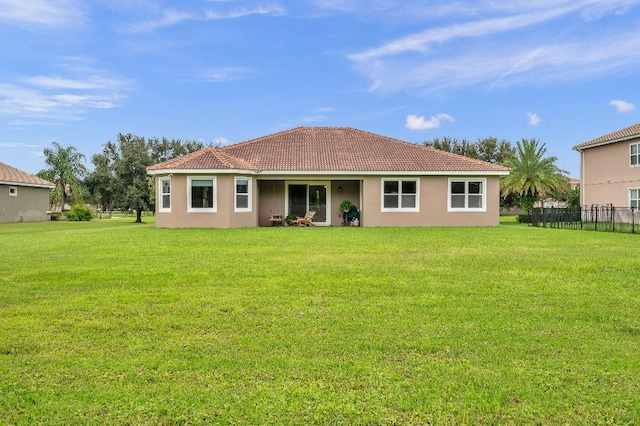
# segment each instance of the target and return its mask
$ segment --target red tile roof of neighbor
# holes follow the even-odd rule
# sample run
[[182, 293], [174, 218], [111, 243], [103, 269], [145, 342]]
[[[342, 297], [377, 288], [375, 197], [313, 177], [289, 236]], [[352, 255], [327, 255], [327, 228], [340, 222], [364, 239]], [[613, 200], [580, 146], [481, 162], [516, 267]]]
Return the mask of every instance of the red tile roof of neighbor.
[[0, 184], [12, 184], [25, 186], [44, 187], [52, 188], [56, 186], [52, 183], [8, 165], [0, 162]]
[[404, 172], [454, 172], [503, 173], [508, 172], [508, 168], [431, 148], [351, 128], [339, 127], [299, 127], [290, 130], [266, 136], [218, 149], [208, 148], [149, 167], [149, 171], [180, 169], [236, 169], [278, 172]]
[[640, 138], [640, 123], [639, 123], [623, 129], [604, 135], [592, 140], [577, 145], [572, 149], [579, 151], [589, 148], [618, 142], [635, 138]]

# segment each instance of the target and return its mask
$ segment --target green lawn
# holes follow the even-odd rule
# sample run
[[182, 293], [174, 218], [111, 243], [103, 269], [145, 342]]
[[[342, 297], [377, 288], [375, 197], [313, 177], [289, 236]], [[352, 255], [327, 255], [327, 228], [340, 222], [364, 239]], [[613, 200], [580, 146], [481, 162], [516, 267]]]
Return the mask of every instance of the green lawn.
[[553, 424], [640, 424], [640, 236], [534, 228], [507, 220], [498, 228], [330, 228], [268, 228], [235, 230], [155, 229], [153, 223], [135, 224], [127, 218], [102, 221], [0, 224], [0, 424]]

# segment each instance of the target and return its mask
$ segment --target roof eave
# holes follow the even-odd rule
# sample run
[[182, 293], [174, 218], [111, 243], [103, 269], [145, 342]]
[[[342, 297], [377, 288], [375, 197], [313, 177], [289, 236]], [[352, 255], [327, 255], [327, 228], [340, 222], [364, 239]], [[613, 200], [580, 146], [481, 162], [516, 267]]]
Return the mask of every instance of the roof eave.
[[45, 184], [27, 183], [23, 182], [7, 181], [0, 181], [0, 184], [9, 185], [23, 186], [30, 187], [37, 187], [50, 189], [54, 189], [56, 186], [52, 184]]
[[598, 147], [611, 144], [628, 141], [629, 140], [636, 139], [640, 138], [640, 134], [634, 134], [632, 135], [618, 138], [611, 140], [604, 141], [597, 143], [581, 147], [582, 143], [573, 147], [573, 150], [580, 152], [586, 149]]
[[343, 176], [347, 175], [360, 176], [400, 175], [409, 176], [506, 176], [510, 173], [508, 170], [502, 171], [498, 170], [494, 171], [432, 171], [426, 170], [418, 171], [396, 170], [370, 170], [366, 171], [350, 170], [333, 170], [329, 171], [313, 170], [254, 170], [232, 169], [159, 169], [155, 170], [148, 170], [147, 174], [151, 176], [175, 174], [234, 174], [257, 175], [269, 176], [284, 175], [311, 175], [334, 176]]

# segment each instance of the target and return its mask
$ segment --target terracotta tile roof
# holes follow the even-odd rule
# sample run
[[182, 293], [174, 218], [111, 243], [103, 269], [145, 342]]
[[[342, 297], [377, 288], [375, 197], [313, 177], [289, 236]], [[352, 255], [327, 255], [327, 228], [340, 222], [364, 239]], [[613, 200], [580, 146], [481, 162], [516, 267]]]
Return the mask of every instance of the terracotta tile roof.
[[154, 165], [147, 168], [150, 171], [154, 170], [177, 169], [214, 169], [216, 170], [231, 169], [251, 170], [256, 168], [242, 159], [233, 156], [220, 149], [216, 149], [211, 147], [208, 147], [201, 150]]
[[597, 146], [609, 144], [631, 139], [636, 138], [640, 138], [640, 123], [633, 125], [628, 127], [605, 135], [589, 141], [579, 144], [573, 147], [574, 150], [581, 151], [581, 150]]
[[48, 187], [52, 188], [56, 186], [52, 183], [8, 165], [0, 162], [0, 184], [10, 184], [40, 187]]
[[[407, 142], [351, 128], [339, 127], [300, 127], [294, 129], [266, 136], [218, 149], [207, 148], [215, 152], [222, 152], [235, 161], [243, 161], [248, 165], [245, 169], [275, 172], [307, 171], [312, 172], [476, 172], [508, 172], [508, 168]], [[152, 166], [148, 170], [201, 168], [201, 151], [189, 155]]]

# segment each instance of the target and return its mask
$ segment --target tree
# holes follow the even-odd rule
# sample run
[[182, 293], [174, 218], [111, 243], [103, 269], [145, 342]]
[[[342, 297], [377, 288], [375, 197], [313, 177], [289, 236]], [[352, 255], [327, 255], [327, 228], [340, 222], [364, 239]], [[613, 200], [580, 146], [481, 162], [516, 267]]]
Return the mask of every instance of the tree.
[[102, 153], [96, 154], [90, 159], [96, 168], [87, 180], [87, 184], [93, 194], [106, 206], [133, 209], [136, 213], [136, 222], [142, 222], [142, 211], [153, 207], [154, 195], [154, 189], [153, 180], [147, 175], [146, 168], [153, 164], [195, 151], [204, 147], [202, 143], [195, 141], [183, 142], [179, 140], [172, 140], [153, 138], [148, 139], [130, 134], [119, 134], [116, 143], [108, 142], [104, 145]]
[[43, 152], [45, 157], [45, 164], [49, 167], [40, 171], [37, 176], [55, 183], [56, 187], [51, 197], [52, 202], [60, 201], [61, 210], [64, 210], [68, 198], [74, 193], [79, 194], [82, 192], [81, 187], [81, 178], [86, 175], [87, 170], [83, 163], [86, 157], [77, 151], [75, 147], [71, 146], [64, 148], [58, 142], [52, 142], [53, 148], [45, 148]]
[[461, 155], [495, 164], [503, 164], [514, 155], [515, 151], [510, 142], [505, 140], [498, 141], [495, 137], [480, 139], [473, 143], [466, 140], [467, 139], [460, 140], [453, 138], [445, 137], [442, 139], [435, 139], [428, 141], [424, 141], [423, 145], [456, 154]]
[[511, 173], [501, 181], [501, 187], [503, 194], [513, 193], [519, 195], [522, 206], [527, 214], [530, 214], [531, 210], [540, 197], [553, 192], [569, 192], [569, 181], [566, 176], [567, 172], [556, 167], [557, 157], [545, 157], [546, 151], [545, 143], [540, 145], [537, 139], [522, 139], [517, 145], [515, 156], [504, 164], [511, 168]]

